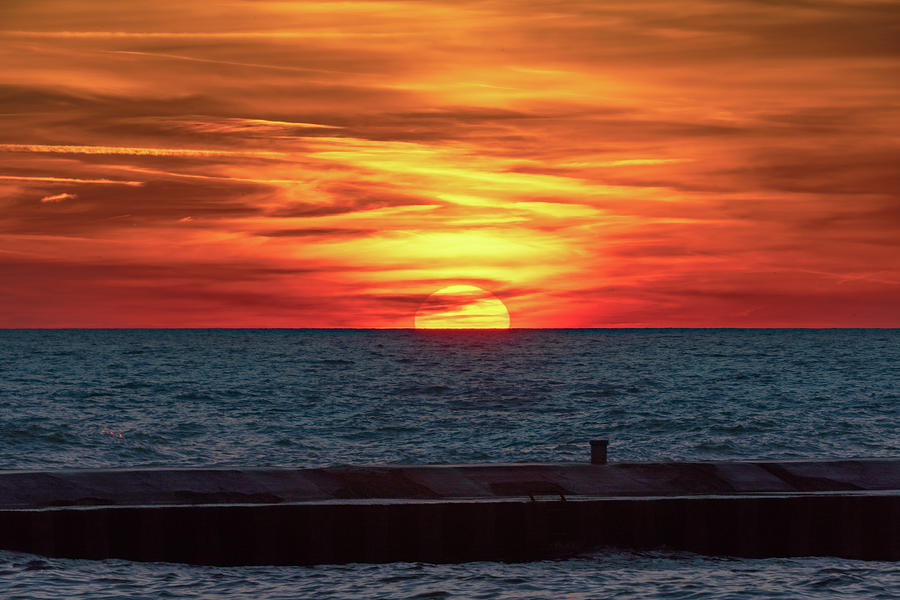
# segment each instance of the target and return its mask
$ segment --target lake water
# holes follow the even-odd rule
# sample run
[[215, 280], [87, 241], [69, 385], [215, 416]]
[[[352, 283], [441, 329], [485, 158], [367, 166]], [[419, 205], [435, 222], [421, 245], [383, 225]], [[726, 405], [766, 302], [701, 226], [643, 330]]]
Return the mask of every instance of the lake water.
[[[156, 466], [319, 466], [336, 464], [587, 461], [589, 438], [609, 437], [611, 461], [706, 460], [764, 458], [900, 457], [900, 330], [672, 330], [521, 330], [472, 332], [340, 330], [0, 330], [0, 469]], [[208, 568], [109, 561], [74, 561], [0, 552], [0, 597], [23, 598], [249, 598], [696, 598], [899, 597], [900, 565], [823, 558], [743, 560], [665, 553], [602, 552], [573, 559], [522, 564], [474, 563], [459, 565], [400, 564], [303, 567]]]

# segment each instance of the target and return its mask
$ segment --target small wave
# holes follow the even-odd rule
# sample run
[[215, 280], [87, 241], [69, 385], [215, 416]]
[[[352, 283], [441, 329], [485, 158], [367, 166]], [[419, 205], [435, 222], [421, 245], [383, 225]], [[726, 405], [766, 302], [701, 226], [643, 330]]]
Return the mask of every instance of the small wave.
[[48, 570], [52, 568], [52, 567], [47, 561], [39, 559], [33, 559], [21, 564], [13, 565], [25, 571]]
[[214, 400], [214, 397], [210, 394], [205, 392], [197, 391], [190, 391], [186, 392], [183, 392], [175, 395], [175, 399], [180, 400]]
[[110, 397], [115, 395], [111, 392], [103, 390], [92, 390], [88, 389], [90, 390], [85, 390], [74, 393], [72, 396], [81, 399], [86, 399], [102, 397]]
[[18, 445], [35, 445], [47, 443], [57, 446], [79, 445], [78, 437], [72, 434], [65, 425], [56, 426], [47, 424], [15, 422], [0, 423], [0, 439], [4, 445], [8, 445], [14, 448]]
[[433, 384], [435, 385], [409, 386], [395, 390], [395, 395], [410, 395], [412, 396], [426, 394], [444, 394], [453, 391], [453, 388], [449, 386], [441, 384]]
[[129, 381], [115, 385], [115, 389], [124, 390], [132, 390], [150, 388], [158, 387], [158, 384], [154, 384], [149, 382], [139, 381]]

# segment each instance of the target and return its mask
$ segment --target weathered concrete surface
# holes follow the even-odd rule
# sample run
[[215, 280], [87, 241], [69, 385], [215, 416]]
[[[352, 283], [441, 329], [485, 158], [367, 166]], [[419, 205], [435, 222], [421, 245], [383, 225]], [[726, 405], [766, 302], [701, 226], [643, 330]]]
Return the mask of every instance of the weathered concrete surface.
[[412, 499], [495, 498], [537, 495], [592, 496], [675, 496], [680, 495], [861, 490], [900, 490], [900, 460], [866, 460], [771, 462], [623, 463], [602, 465], [550, 463], [350, 467], [315, 469], [219, 469], [75, 470], [48, 472], [0, 472], [0, 508], [32, 508], [87, 505], [106, 506], [163, 504], [270, 503], [379, 498]]
[[201, 564], [307, 564], [333, 562], [520, 560], [562, 555], [602, 546], [633, 548], [667, 547], [704, 553], [743, 556], [825, 555], [900, 561], [900, 460], [852, 460], [838, 461], [627, 464], [592, 465], [556, 464], [357, 467], [301, 470], [279, 469], [222, 469], [26, 472], [0, 472], [0, 548], [57, 556], [186, 562]]

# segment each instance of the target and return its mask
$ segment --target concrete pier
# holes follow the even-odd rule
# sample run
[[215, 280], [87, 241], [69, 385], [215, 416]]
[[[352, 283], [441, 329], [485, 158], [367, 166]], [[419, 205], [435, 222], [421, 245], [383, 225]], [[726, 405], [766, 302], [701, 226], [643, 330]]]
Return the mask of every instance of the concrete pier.
[[30, 472], [0, 472], [0, 548], [46, 555], [79, 558], [109, 558], [225, 565], [416, 561], [525, 560], [564, 556], [605, 546], [631, 549], [666, 548], [709, 554], [754, 557], [819, 555], [878, 560], [900, 560], [900, 460], [845, 460], [841, 461], [575, 464], [536, 464], [346, 467], [319, 469], [193, 469]]

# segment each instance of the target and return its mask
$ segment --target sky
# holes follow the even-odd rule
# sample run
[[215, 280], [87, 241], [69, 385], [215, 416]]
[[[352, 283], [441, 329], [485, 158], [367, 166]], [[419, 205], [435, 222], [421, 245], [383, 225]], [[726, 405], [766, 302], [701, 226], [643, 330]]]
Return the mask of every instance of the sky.
[[417, 311], [436, 290], [471, 285], [506, 304], [511, 327], [899, 327], [900, 315], [900, 5], [896, 1], [615, 0], [286, 2], [263, 0], [112, 2], [105, 0], [4, 0], [0, 10], [0, 327], [412, 327]]

